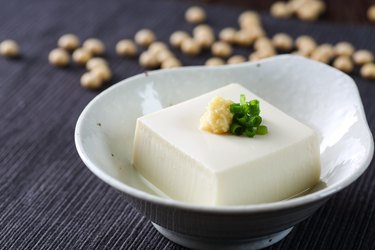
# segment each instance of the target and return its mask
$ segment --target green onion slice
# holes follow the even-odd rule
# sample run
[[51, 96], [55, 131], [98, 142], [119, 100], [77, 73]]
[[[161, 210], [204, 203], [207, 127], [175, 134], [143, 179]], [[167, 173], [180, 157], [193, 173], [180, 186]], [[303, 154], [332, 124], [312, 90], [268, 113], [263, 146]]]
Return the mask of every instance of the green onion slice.
[[259, 102], [256, 98], [247, 102], [245, 94], [240, 94], [240, 103], [234, 103], [230, 105], [230, 111], [233, 115], [233, 119], [230, 128], [230, 132], [235, 135], [253, 137], [256, 135], [264, 135], [268, 134], [268, 129], [265, 125], [261, 125], [262, 121], [262, 117], [260, 115], [260, 107]]

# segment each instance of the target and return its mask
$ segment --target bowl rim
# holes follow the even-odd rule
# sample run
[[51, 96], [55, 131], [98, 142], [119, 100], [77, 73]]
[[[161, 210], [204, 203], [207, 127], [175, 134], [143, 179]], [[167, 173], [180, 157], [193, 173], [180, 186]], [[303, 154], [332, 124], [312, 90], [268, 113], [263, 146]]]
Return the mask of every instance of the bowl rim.
[[374, 144], [373, 137], [366, 118], [362, 101], [359, 94], [358, 88], [352, 78], [346, 74], [330, 66], [300, 56], [292, 55], [282, 55], [274, 57], [246, 63], [213, 67], [199, 66], [190, 66], [179, 68], [168, 69], [168, 72], [177, 71], [206, 70], [220, 70], [253, 66], [254, 64], [265, 63], [277, 60], [299, 60], [303, 63], [309, 63], [320, 64], [324, 67], [327, 67], [339, 74], [347, 78], [347, 84], [351, 84], [353, 88], [355, 97], [359, 102], [358, 111], [365, 124], [369, 137], [369, 142], [370, 146], [367, 157], [359, 168], [351, 177], [331, 186], [313, 193], [291, 199], [268, 203], [241, 205], [221, 205], [217, 206], [192, 204], [181, 201], [164, 198], [141, 191], [122, 182], [112, 177], [91, 161], [89, 155], [85, 152], [81, 136], [81, 132], [84, 128], [84, 122], [87, 114], [99, 99], [111, 92], [116, 90], [132, 81], [151, 75], [158, 75], [163, 74], [167, 70], [157, 70], [141, 73], [123, 80], [100, 93], [89, 102], [80, 115], [77, 121], [74, 134], [76, 148], [80, 157], [90, 171], [103, 181], [113, 187], [135, 198], [159, 205], [199, 212], [220, 213], [247, 213], [268, 212], [296, 207], [316, 202], [325, 199], [348, 186], [361, 176], [371, 162], [374, 152]]

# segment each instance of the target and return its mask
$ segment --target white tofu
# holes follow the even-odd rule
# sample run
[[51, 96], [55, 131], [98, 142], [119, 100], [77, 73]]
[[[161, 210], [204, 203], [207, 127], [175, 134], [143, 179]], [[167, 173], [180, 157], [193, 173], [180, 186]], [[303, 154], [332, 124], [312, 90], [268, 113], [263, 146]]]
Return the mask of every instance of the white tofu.
[[[201, 205], [237, 205], [263, 203], [278, 201], [290, 198], [312, 187], [320, 180], [320, 163], [319, 142], [316, 133], [310, 128], [279, 110], [238, 84], [231, 84], [222, 88], [184, 102], [142, 117], [137, 120], [133, 156], [133, 164], [142, 176], [160, 191], [173, 199]], [[238, 102], [241, 94], [245, 94], [247, 99], [259, 99], [263, 124], [267, 126], [269, 133], [265, 135], [258, 135], [253, 138], [232, 135], [228, 134], [224, 135], [213, 134], [199, 129], [199, 121], [208, 103], [215, 95]]]

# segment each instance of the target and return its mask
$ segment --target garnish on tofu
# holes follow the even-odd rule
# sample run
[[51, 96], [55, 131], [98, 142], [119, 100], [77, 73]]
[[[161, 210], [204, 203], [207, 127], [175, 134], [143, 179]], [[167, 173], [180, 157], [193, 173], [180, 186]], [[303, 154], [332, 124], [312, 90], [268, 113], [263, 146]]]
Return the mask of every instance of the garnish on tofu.
[[260, 109], [259, 102], [256, 98], [247, 102], [246, 103], [246, 99], [245, 95], [241, 94], [240, 99], [240, 103], [232, 103], [230, 106], [230, 111], [233, 115], [232, 121], [230, 125], [230, 133], [237, 135], [244, 135], [249, 137], [253, 137], [257, 134], [260, 135], [264, 135], [268, 133], [268, 129], [265, 125], [261, 125], [262, 121], [262, 117], [260, 115]]
[[221, 134], [229, 132], [231, 122], [232, 122], [233, 115], [230, 111], [230, 107], [233, 102], [229, 100], [226, 100], [219, 96], [215, 96], [210, 102], [206, 111], [203, 115], [200, 120], [200, 128], [209, 132], [217, 134]]
[[230, 133], [235, 135], [253, 137], [256, 135], [264, 135], [268, 133], [268, 129], [265, 125], [261, 125], [262, 121], [260, 114], [260, 110], [259, 101], [255, 99], [247, 102], [245, 95], [241, 94], [240, 97], [240, 103], [234, 103], [230, 100], [226, 100], [219, 96], [214, 97], [210, 102], [206, 111], [200, 120], [200, 128], [209, 132], [217, 134]]

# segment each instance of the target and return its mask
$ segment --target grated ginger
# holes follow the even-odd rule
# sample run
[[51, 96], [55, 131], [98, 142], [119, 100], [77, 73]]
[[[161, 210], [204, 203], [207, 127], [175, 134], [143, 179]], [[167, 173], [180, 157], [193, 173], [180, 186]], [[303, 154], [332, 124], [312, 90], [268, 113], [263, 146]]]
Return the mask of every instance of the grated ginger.
[[200, 119], [200, 129], [213, 133], [217, 134], [221, 134], [225, 133], [229, 131], [230, 125], [232, 123], [233, 115], [230, 111], [230, 106], [233, 102], [231, 100], [227, 100], [219, 96], [215, 96], [209, 103], [206, 111]]

